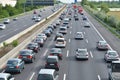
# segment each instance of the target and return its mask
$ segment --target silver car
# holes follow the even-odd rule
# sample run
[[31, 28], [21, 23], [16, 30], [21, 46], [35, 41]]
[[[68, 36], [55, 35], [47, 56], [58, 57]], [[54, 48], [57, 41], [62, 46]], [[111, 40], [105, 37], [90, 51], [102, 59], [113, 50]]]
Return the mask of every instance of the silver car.
[[117, 52], [113, 50], [109, 50], [105, 53], [104, 58], [106, 62], [110, 62], [120, 60], [119, 56]]
[[15, 79], [11, 74], [7, 73], [0, 73], [0, 80], [15, 80]]
[[80, 59], [78, 60], [83, 59], [88, 60], [89, 59], [89, 55], [87, 51], [87, 49], [82, 49], [78, 48], [76, 51], [75, 57], [77, 60]]
[[36, 17], [35, 22], [39, 22], [41, 19], [41, 17]]
[[9, 24], [10, 23], [10, 19], [6, 19], [8, 18], [4, 19], [4, 24]]
[[75, 35], [75, 39], [79, 39], [83, 40], [84, 38], [84, 36], [82, 32], [77, 32]]
[[90, 23], [86, 21], [85, 23], [84, 21], [84, 27], [89, 28], [90, 28]]
[[98, 41], [96, 47], [98, 50], [108, 50], [109, 48], [108, 43], [105, 41]]
[[6, 26], [5, 24], [0, 24], [0, 29], [3, 30], [7, 27]]

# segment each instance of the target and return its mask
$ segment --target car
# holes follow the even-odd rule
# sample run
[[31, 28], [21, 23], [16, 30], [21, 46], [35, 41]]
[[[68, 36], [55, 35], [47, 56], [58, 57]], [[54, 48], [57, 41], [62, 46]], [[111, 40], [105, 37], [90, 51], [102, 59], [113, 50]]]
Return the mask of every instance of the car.
[[0, 24], [0, 29], [3, 30], [7, 27], [6, 26], [5, 24]]
[[84, 21], [84, 27], [89, 28], [90, 28], [90, 23], [86, 21], [85, 23]]
[[59, 19], [56, 21], [56, 25], [60, 25], [61, 21]]
[[37, 17], [38, 16], [33, 15], [32, 20], [35, 20]]
[[39, 37], [40, 37], [44, 39], [45, 42], [47, 40], [47, 36], [43, 33], [41, 33], [36, 36]]
[[96, 48], [99, 50], [108, 50], [109, 48], [108, 43], [105, 41], [101, 40], [97, 42]]
[[89, 59], [89, 55], [87, 49], [81, 49], [80, 48], [76, 49], [76, 51], [75, 56], [76, 60], [88, 60]]
[[54, 40], [55, 42], [58, 37], [63, 38], [65, 36], [61, 33], [57, 33]]
[[83, 32], [76, 32], [75, 37], [76, 41], [78, 39], [83, 40], [84, 38]]
[[19, 19], [16, 17], [12, 19], [14, 20], [12, 21], [17, 21]]
[[35, 22], [40, 22], [41, 18], [42, 17], [36, 17], [35, 20]]
[[46, 28], [51, 28], [53, 31], [54, 29], [53, 25], [50, 25]]
[[33, 42], [38, 43], [40, 47], [43, 47], [44, 45], [44, 39], [40, 37], [36, 37], [33, 41]]
[[54, 23], [52, 24], [54, 28], [55, 30], [57, 27], [58, 26]]
[[50, 49], [50, 55], [51, 55], [55, 56], [53, 55], [57, 56], [58, 56], [58, 57], [61, 61], [63, 56], [62, 54], [62, 50], [59, 48], [54, 48]]
[[53, 29], [51, 28], [47, 28], [46, 30], [50, 31], [51, 35], [53, 33]]
[[82, 16], [83, 21], [84, 20], [87, 20], [87, 17], [86, 16]]
[[45, 68], [50, 69], [56, 69], [54, 70], [59, 71], [59, 66], [60, 68], [59, 61], [59, 60], [57, 56], [51, 56], [49, 55], [46, 60]]
[[49, 36], [50, 38], [51, 34], [50, 30], [44, 30], [43, 32], [48, 38]]
[[0, 73], [0, 80], [15, 80], [15, 78], [9, 73]]
[[78, 21], [79, 20], [78, 16], [73, 18], [76, 20], [74, 21]]
[[59, 33], [66, 34], [67, 34], [67, 28], [65, 27], [60, 27], [59, 29]]
[[19, 54], [18, 58], [21, 59], [26, 62], [30, 62], [33, 63], [35, 59], [35, 52], [34, 54], [33, 50], [28, 49], [24, 49], [20, 51], [19, 50]]
[[119, 56], [117, 52], [118, 51], [113, 50], [108, 50], [105, 54], [104, 56], [104, 60], [107, 62], [117, 61], [120, 60]]
[[6, 18], [5, 20], [4, 18], [4, 24], [9, 24], [10, 23], [10, 19]]
[[5, 72], [10, 73], [14, 73], [15, 72], [22, 73], [20, 72], [24, 69], [25, 65], [23, 60], [17, 58], [13, 58], [8, 60], [5, 68]]
[[61, 27], [69, 28], [69, 25], [67, 24], [62, 24]]
[[55, 69], [41, 69], [38, 74], [37, 80], [60, 80], [58, 78], [59, 76], [57, 72], [56, 73]]
[[31, 44], [30, 42], [27, 46], [27, 49], [33, 50], [35, 53], [38, 53], [40, 49], [39, 45], [38, 44], [38, 43], [31, 42]]
[[55, 47], [61, 48], [65, 48], [66, 46], [66, 42], [65, 38], [60, 38], [58, 37], [55, 44]]
[[70, 19], [69, 18], [65, 18], [64, 17], [63, 24], [69, 24]]

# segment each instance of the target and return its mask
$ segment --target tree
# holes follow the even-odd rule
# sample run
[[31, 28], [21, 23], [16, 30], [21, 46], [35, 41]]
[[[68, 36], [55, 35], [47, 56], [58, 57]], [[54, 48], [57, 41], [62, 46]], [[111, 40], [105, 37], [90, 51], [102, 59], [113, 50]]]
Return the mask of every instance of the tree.
[[82, 0], [81, 4], [84, 5], [88, 5], [88, 1], [86, 0]]
[[110, 11], [108, 5], [104, 3], [102, 3], [100, 7], [102, 12], [105, 12], [106, 13]]

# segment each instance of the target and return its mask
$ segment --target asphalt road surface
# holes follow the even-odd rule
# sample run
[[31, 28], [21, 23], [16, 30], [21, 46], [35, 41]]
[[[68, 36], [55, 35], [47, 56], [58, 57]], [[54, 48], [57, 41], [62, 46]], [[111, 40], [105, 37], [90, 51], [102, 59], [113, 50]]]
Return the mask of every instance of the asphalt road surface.
[[[60, 66], [59, 75], [59, 80], [108, 80], [108, 73], [107, 62], [106, 64], [103, 58], [104, 58], [105, 51], [98, 51], [96, 48], [96, 42], [100, 40], [106, 40], [113, 49], [118, 50], [120, 45], [119, 44], [115, 44], [119, 42], [120, 41], [109, 32], [109, 31], [102, 27], [102, 25], [101, 25], [91, 17], [88, 13], [84, 12], [87, 17], [88, 17], [88, 21], [91, 23], [91, 27], [89, 28], [85, 28], [84, 26], [84, 22], [82, 19], [82, 15], [78, 14], [79, 16], [79, 21], [75, 21], [74, 18], [72, 18], [72, 19], [69, 24], [70, 26], [70, 28], [68, 28], [68, 32], [65, 36], [66, 42], [67, 40], [67, 44], [66, 48], [62, 48], [63, 56], [63, 60], [59, 61]], [[20, 73], [22, 74], [16, 74], [14, 75], [16, 79], [17, 80], [36, 80], [38, 75], [39, 70], [42, 68], [44, 68], [45, 63], [45, 59], [48, 54], [49, 54], [49, 50], [54, 47], [55, 44], [54, 39], [55, 36], [57, 31], [60, 29], [58, 27], [54, 32], [50, 38], [48, 38], [44, 46], [38, 54], [36, 54], [36, 58], [35, 62], [31, 64], [27, 64], [25, 65], [25, 69]], [[78, 48], [87, 48], [87, 49], [89, 53], [89, 60], [83, 61], [76, 61], [75, 56], [75, 50]], [[80, 31], [84, 33], [84, 39], [82, 40], [76, 40], [74, 39], [75, 33], [78, 31]], [[109, 38], [114, 39], [114, 41], [110, 40], [109, 39]], [[73, 17], [73, 13], [72, 16]]]
[[[10, 20], [10, 23], [8, 24], [6, 24], [6, 29], [4, 30], [0, 30], [0, 42], [2, 42], [17, 34], [26, 29], [30, 27], [36, 23], [38, 23], [34, 21], [36, 20], [32, 20], [33, 15], [34, 15], [32, 11], [32, 13], [28, 13], [23, 16], [18, 17], [18, 20], [16, 21]], [[42, 19], [41, 20], [47, 17], [53, 13], [52, 9], [55, 7], [51, 6], [48, 7], [46, 7], [44, 12], [43, 8], [41, 13], [38, 9], [36, 12], [37, 12], [37, 14], [34, 14], [38, 16], [38, 14], [41, 14], [42, 18], [41, 16]], [[55, 10], [57, 11], [59, 7], [56, 6]]]

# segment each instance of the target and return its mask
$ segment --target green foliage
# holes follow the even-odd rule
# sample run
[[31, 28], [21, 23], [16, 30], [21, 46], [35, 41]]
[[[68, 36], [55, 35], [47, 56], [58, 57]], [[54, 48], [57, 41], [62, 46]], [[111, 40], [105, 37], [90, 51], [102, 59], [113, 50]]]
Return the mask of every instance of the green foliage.
[[93, 4], [95, 3], [89, 2], [89, 6], [93, 9], [97, 10], [97, 7]]
[[16, 40], [15, 39], [12, 43], [12, 46], [15, 47], [18, 45], [18, 41]]
[[84, 5], [88, 5], [88, 1], [86, 0], [82, 0], [81, 4]]
[[3, 46], [6, 47], [9, 45], [5, 42], [3, 42]]
[[106, 5], [108, 4], [102, 3], [100, 7], [102, 9], [100, 10], [106, 13], [109, 12], [109, 7]]

